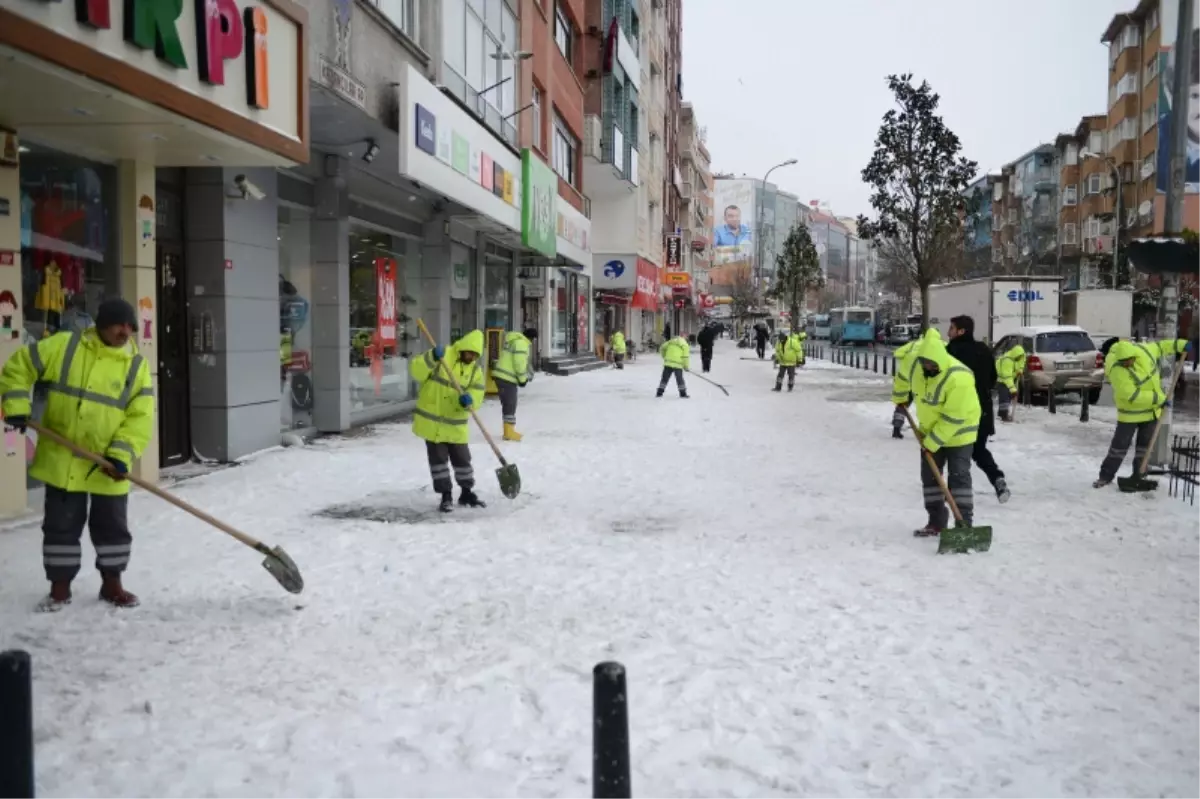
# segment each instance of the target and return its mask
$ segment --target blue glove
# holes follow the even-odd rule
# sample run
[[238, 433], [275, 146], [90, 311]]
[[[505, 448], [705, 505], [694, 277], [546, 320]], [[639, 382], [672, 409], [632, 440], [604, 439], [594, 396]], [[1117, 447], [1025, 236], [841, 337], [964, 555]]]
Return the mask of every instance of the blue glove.
[[1188, 341], [1185, 346], [1184, 351], [1186, 353], [1190, 353], [1193, 349], [1193, 341]]
[[434, 359], [439, 361], [443, 359], [445, 354], [444, 348], [440, 346], [435, 346], [432, 351]]
[[9, 427], [23, 434], [26, 432], [28, 421], [28, 416], [9, 416], [4, 419], [4, 424]]
[[[116, 476], [112, 479], [124, 479], [124, 476], [128, 473], [128, 468], [124, 462], [114, 457], [109, 456], [105, 458], [111, 468], [111, 472], [115, 473]], [[110, 478], [114, 475], [110, 474]]]
[[459, 398], [460, 405], [464, 408], [469, 408], [473, 406], [474, 401], [472, 396], [468, 393], [463, 393]]

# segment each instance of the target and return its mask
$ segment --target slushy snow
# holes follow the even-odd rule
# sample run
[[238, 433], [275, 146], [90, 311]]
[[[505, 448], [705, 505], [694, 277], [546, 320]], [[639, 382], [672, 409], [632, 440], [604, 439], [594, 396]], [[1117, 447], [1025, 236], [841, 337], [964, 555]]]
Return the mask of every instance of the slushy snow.
[[[437, 516], [422, 443], [401, 423], [279, 451], [175, 486], [181, 497], [294, 556], [308, 584], [299, 598], [283, 593], [251, 550], [149, 495], [135, 492], [130, 505], [135, 544], [127, 585], [142, 596], [141, 608], [121, 612], [100, 604], [89, 548], [72, 607], [51, 616], [31, 612], [45, 591], [36, 518], [0, 530], [0, 648], [26, 648], [34, 657], [38, 792], [43, 796], [513, 796], [577, 796], [590, 794], [592, 665], [614, 659], [628, 666], [634, 796], [933, 795], [1008, 796], [1195, 795], [1199, 794], [1198, 529], [1196, 509], [1160, 493], [1150, 500], [1090, 488], [1112, 431], [1098, 407], [1091, 423], [1022, 407], [1017, 424], [1001, 427], [994, 449], [1014, 494], [1002, 507], [976, 470], [976, 519], [995, 528], [990, 553], [938, 557], [935, 541], [910, 535], [925, 522], [914, 438], [892, 441], [885, 380], [815, 360], [800, 371], [795, 394], [772, 394], [773, 369], [720, 341], [711, 377], [729, 387], [731, 398], [691, 377], [689, 399], [653, 398], [661, 361], [644, 356], [624, 370], [538, 378], [522, 395], [518, 419], [526, 441], [502, 447], [521, 470], [524, 491], [515, 502], [499, 496], [490, 450], [473, 430], [472, 449], [485, 510]], [[400, 519], [393, 523], [315, 515], [338, 506]], [[499, 429], [499, 405], [489, 400], [482, 417]]]

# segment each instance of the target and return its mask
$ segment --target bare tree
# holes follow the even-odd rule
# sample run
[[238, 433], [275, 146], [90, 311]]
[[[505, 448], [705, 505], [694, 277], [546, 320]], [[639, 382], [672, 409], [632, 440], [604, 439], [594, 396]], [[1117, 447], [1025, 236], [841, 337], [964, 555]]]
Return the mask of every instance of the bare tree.
[[748, 266], [742, 265], [733, 270], [730, 288], [731, 310], [735, 319], [741, 321], [750, 315], [757, 305], [757, 291]]

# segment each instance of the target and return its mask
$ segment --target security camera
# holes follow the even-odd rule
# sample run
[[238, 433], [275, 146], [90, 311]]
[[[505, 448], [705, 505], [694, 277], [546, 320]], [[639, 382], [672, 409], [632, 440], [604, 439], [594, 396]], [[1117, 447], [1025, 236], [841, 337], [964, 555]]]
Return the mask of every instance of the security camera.
[[248, 180], [244, 174], [239, 174], [234, 177], [234, 183], [239, 192], [242, 199], [250, 199], [259, 200], [263, 199], [266, 195], [263, 191], [252, 182]]

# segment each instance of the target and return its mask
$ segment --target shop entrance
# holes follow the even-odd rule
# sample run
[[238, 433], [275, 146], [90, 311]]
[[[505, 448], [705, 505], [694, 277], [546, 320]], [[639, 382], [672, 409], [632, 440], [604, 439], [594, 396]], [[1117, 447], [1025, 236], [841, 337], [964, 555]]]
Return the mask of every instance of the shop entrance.
[[[157, 248], [156, 265], [158, 277], [157, 297], [159, 458], [162, 468], [189, 461], [191, 455], [188, 370], [188, 314], [183, 252], [183, 217], [181, 183], [164, 182], [160, 179], [156, 186], [157, 212]], [[176, 173], [180, 170], [159, 170], [161, 179], [163, 172]]]

